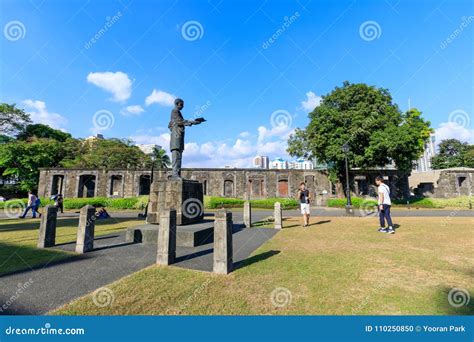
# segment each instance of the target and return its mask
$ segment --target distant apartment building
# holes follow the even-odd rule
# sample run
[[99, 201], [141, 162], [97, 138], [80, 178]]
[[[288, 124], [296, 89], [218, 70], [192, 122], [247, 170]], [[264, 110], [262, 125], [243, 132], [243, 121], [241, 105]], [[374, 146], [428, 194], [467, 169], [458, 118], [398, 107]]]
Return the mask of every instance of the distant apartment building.
[[302, 158], [300, 158], [293, 161], [289, 162], [289, 168], [292, 169], [306, 170], [310, 170], [314, 169], [314, 165], [312, 161], [306, 160]]
[[312, 161], [309, 161], [302, 158], [299, 158], [293, 161], [289, 162], [280, 157], [278, 157], [273, 160], [270, 164], [270, 169], [287, 169], [308, 170], [312, 170], [314, 169], [314, 165]]
[[280, 157], [276, 158], [270, 163], [270, 169], [288, 169], [288, 162], [282, 158]]
[[432, 170], [431, 163], [431, 158], [435, 156], [436, 155], [435, 146], [435, 135], [431, 134], [428, 141], [425, 144], [423, 155], [421, 156], [419, 160], [416, 161], [416, 164], [413, 169], [413, 172], [425, 172], [430, 171]]
[[254, 168], [267, 169], [269, 168], [269, 157], [267, 156], [256, 156], [253, 160], [253, 166]]

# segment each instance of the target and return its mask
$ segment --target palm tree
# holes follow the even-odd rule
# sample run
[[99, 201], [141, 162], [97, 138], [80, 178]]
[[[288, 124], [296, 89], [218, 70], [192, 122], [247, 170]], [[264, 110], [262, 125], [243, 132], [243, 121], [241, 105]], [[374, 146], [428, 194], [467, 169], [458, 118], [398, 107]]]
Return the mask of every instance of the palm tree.
[[159, 169], [169, 168], [171, 163], [171, 161], [165, 150], [160, 148], [154, 147], [153, 148], [151, 156], [151, 157], [153, 161], [153, 166]]

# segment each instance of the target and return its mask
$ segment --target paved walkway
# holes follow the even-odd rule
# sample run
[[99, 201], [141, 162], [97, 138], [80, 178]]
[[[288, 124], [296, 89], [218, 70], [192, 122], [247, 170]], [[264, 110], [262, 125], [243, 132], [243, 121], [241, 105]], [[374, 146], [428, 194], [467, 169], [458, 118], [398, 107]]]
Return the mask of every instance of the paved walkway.
[[[115, 234], [100, 237], [95, 240], [95, 248], [92, 252], [70, 258], [57, 264], [34, 270], [20, 272], [0, 277], [0, 305], [9, 304], [0, 314], [44, 314], [64, 304], [128, 275], [154, 264], [156, 260], [157, 244], [125, 244], [125, 232]], [[236, 269], [255, 250], [279, 231], [265, 228], [242, 229], [236, 223], [233, 236], [234, 265]], [[177, 262], [174, 266], [204, 271], [212, 271], [213, 255], [213, 243], [193, 248], [177, 247]], [[76, 248], [74, 242], [55, 247], [72, 251]], [[25, 291], [12, 300], [17, 293], [18, 285], [29, 284]], [[271, 257], [266, 255], [260, 257]]]

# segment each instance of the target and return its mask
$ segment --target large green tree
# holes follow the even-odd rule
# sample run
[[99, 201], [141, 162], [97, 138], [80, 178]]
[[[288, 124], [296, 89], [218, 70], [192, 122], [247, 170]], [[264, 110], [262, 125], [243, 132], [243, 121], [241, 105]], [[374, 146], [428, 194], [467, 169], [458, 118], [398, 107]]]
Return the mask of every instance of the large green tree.
[[63, 142], [68, 139], [72, 138], [71, 134], [52, 128], [47, 125], [41, 124], [29, 124], [22, 129], [16, 136], [18, 140], [26, 140], [34, 137], [39, 138], [47, 138], [52, 139]]
[[3, 177], [10, 177], [19, 181], [20, 187], [22, 191], [36, 189], [37, 187], [39, 175], [39, 168], [44, 167], [59, 167], [64, 159], [71, 158], [77, 144], [72, 138], [66, 142], [61, 142], [51, 139], [36, 139], [29, 141], [12, 141], [0, 145], [0, 167]]
[[31, 122], [30, 116], [23, 109], [17, 108], [15, 104], [0, 103], [0, 134], [5, 135], [15, 134], [25, 128], [25, 126]]
[[158, 169], [160, 169], [169, 168], [171, 163], [170, 157], [167, 155], [165, 150], [161, 148], [153, 147], [151, 157], [153, 160], [154, 166]]
[[348, 155], [351, 168], [373, 168], [383, 166], [393, 161], [399, 170], [408, 172], [412, 169], [413, 163], [423, 153], [424, 145], [431, 132], [430, 123], [422, 118], [421, 112], [415, 109], [402, 113], [393, 100], [388, 90], [364, 84], [353, 84], [346, 81], [342, 87], [337, 87], [331, 92], [322, 98], [321, 104], [314, 109], [309, 115], [310, 122], [305, 129], [296, 129], [288, 141], [288, 151], [290, 155], [312, 159], [316, 157], [318, 161], [333, 165], [333, 171], [339, 180], [343, 182], [345, 166], [342, 145], [347, 142], [350, 148]]
[[456, 139], [448, 139], [440, 142], [439, 146], [439, 150], [438, 154], [431, 159], [432, 169], [443, 169], [455, 167], [474, 167], [474, 145], [470, 145], [466, 142], [462, 142]]
[[151, 163], [150, 157], [141, 151], [138, 147], [133, 145], [131, 141], [126, 139], [91, 139], [89, 140], [80, 141], [77, 153], [74, 159], [70, 160], [65, 160], [62, 164], [66, 167], [93, 168], [139, 168]]

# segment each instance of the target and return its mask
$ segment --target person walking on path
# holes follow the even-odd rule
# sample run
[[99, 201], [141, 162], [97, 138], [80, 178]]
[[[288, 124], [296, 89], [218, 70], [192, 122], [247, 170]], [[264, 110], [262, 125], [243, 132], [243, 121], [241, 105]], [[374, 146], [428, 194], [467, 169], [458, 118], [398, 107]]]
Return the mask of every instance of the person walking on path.
[[34, 192], [30, 191], [28, 193], [28, 199], [27, 206], [24, 211], [20, 218], [25, 218], [27, 214], [30, 209], [32, 210], [32, 218], [36, 218], [36, 217], [37, 212], [41, 218], [41, 213], [40, 215], [37, 211], [37, 207], [40, 205], [37, 205], [37, 201], [40, 200], [32, 193]]
[[[380, 227], [377, 231], [390, 234], [396, 233], [393, 227], [390, 211], [391, 205], [390, 193], [390, 189], [384, 182], [383, 177], [377, 176], [375, 182], [378, 187], [378, 206], [380, 223]], [[387, 222], [389, 228], [385, 228], [385, 219]]]
[[309, 225], [310, 213], [310, 204], [311, 196], [310, 192], [306, 187], [304, 182], [302, 182], [298, 191], [297, 194], [296, 198], [300, 203], [301, 214], [303, 215], [303, 227], [308, 227]]

